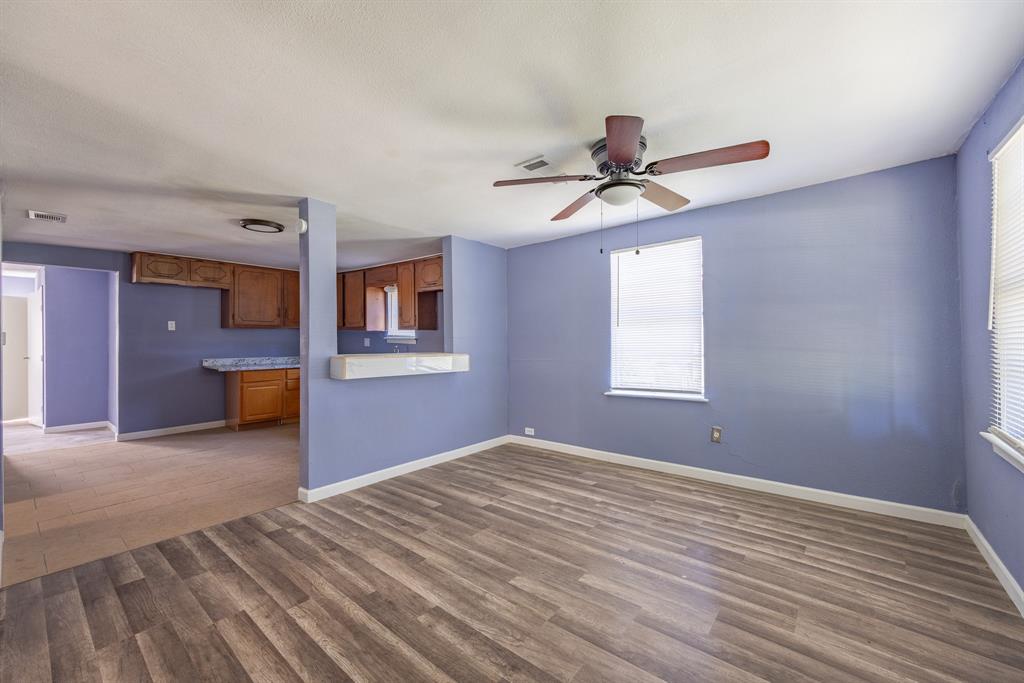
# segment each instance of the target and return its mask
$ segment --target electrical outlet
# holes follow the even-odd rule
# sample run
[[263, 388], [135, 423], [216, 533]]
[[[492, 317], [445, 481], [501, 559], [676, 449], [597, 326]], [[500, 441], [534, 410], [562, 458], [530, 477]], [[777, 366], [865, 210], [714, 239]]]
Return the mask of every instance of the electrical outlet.
[[534, 428], [530, 427], [525, 427], [524, 430], [524, 434], [530, 436], [534, 436], [535, 432]]
[[167, 330], [172, 332], [176, 330], [176, 322], [174, 321], [167, 321]]
[[371, 342], [370, 338], [365, 338], [364, 336], [363, 342], [363, 346], [366, 347], [370, 347], [371, 343]]
[[715, 426], [711, 426], [710, 441], [713, 443], [721, 443], [723, 430], [721, 427]]

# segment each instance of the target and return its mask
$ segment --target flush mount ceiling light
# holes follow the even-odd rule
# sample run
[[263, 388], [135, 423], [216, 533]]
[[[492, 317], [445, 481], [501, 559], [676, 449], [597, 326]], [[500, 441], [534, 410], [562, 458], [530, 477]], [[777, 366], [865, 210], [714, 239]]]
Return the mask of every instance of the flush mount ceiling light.
[[271, 234], [284, 232], [285, 227], [281, 223], [260, 219], [245, 218], [238, 221], [242, 228], [255, 232]]

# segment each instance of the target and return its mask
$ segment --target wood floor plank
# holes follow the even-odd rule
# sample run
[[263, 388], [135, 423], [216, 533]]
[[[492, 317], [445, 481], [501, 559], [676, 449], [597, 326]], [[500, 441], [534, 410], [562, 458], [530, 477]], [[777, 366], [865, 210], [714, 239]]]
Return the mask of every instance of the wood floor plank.
[[[27, 581], [0, 591], [0, 681], [100, 680], [167, 681], [500, 681], [794, 681], [1024, 681], [1024, 622], [964, 531], [843, 509], [515, 445], [502, 446], [312, 504], [291, 503]], [[130, 495], [101, 475], [123, 464], [96, 451], [91, 458], [60, 458], [25, 466], [58, 468], [110, 496]], [[180, 441], [206, 469], [234, 457], [228, 448], [204, 453], [201, 438]], [[66, 505], [90, 505], [88, 498], [77, 494], [53, 501], [56, 514]], [[126, 461], [160, 477], [155, 459]]]

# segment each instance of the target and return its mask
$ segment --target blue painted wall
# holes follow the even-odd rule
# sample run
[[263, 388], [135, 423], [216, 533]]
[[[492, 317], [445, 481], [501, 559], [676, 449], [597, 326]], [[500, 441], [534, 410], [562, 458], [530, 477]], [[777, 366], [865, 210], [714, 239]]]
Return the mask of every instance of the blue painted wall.
[[[444, 324], [447, 349], [471, 354], [471, 372], [464, 373], [342, 381], [326, 380], [310, 387], [310, 415], [324, 431], [310, 438], [307, 467], [303, 467], [303, 487], [314, 488], [506, 434], [508, 388], [506, 250], [452, 236], [444, 239], [445, 275]], [[330, 317], [327, 291], [310, 302], [310, 310]], [[310, 250], [309, 258], [330, 258], [323, 250]], [[315, 357], [308, 361], [319, 368], [327, 359]], [[333, 239], [334, 221], [328, 223]]]
[[992, 396], [990, 342], [987, 326], [991, 249], [991, 167], [987, 155], [1024, 115], [1024, 67], [1022, 63], [973, 128], [957, 155], [957, 212], [959, 235], [962, 314], [962, 330], [965, 452], [970, 516], [1019, 583], [1024, 585], [1024, 526], [1021, 521], [1024, 508], [1024, 475], [993, 453], [991, 446], [977, 435], [988, 427]]
[[44, 424], [49, 427], [108, 421], [109, 405], [109, 364], [112, 342], [109, 318], [110, 273], [98, 270], [49, 266], [44, 269], [44, 356], [46, 360], [44, 373]]
[[[221, 374], [202, 369], [200, 363], [203, 357], [298, 354], [298, 331], [293, 329], [265, 330], [224, 329], [220, 327], [220, 291], [213, 289], [130, 283], [130, 261], [128, 253], [21, 243], [5, 243], [3, 249], [5, 261], [97, 269], [117, 272], [118, 296], [119, 369], [117, 387], [119, 395], [118, 427], [120, 432], [130, 432], [224, 419], [224, 382]], [[176, 320], [177, 332], [167, 332], [167, 320]]]
[[[947, 157], [764, 197], [669, 216], [640, 224], [640, 243], [655, 243], [695, 235], [703, 236], [707, 404], [607, 396], [610, 346], [609, 257], [598, 253], [599, 236], [595, 232], [509, 251], [509, 432], [518, 434], [531, 425], [539, 438], [795, 484], [949, 510], [960, 508], [951, 491], [963, 476], [954, 158]], [[634, 229], [630, 226], [605, 232], [605, 249], [633, 245]], [[724, 444], [709, 444], [710, 426], [724, 426]]]

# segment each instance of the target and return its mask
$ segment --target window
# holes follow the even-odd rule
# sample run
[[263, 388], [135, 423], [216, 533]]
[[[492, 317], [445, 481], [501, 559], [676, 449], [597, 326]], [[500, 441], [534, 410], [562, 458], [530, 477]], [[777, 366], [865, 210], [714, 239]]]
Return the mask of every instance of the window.
[[993, 352], [993, 406], [990, 431], [1020, 454], [1024, 437], [1024, 129], [1019, 125], [992, 155], [992, 256], [990, 326]]
[[635, 396], [692, 400], [704, 400], [702, 269], [702, 240], [698, 237], [642, 248], [637, 255], [632, 248], [611, 253], [611, 389], [609, 395]]
[[398, 291], [397, 287], [393, 285], [385, 286], [386, 302], [386, 318], [387, 324], [386, 341], [390, 343], [405, 343], [414, 344], [416, 341], [416, 331], [412, 329], [401, 329], [398, 327], [399, 323], [398, 304]]

